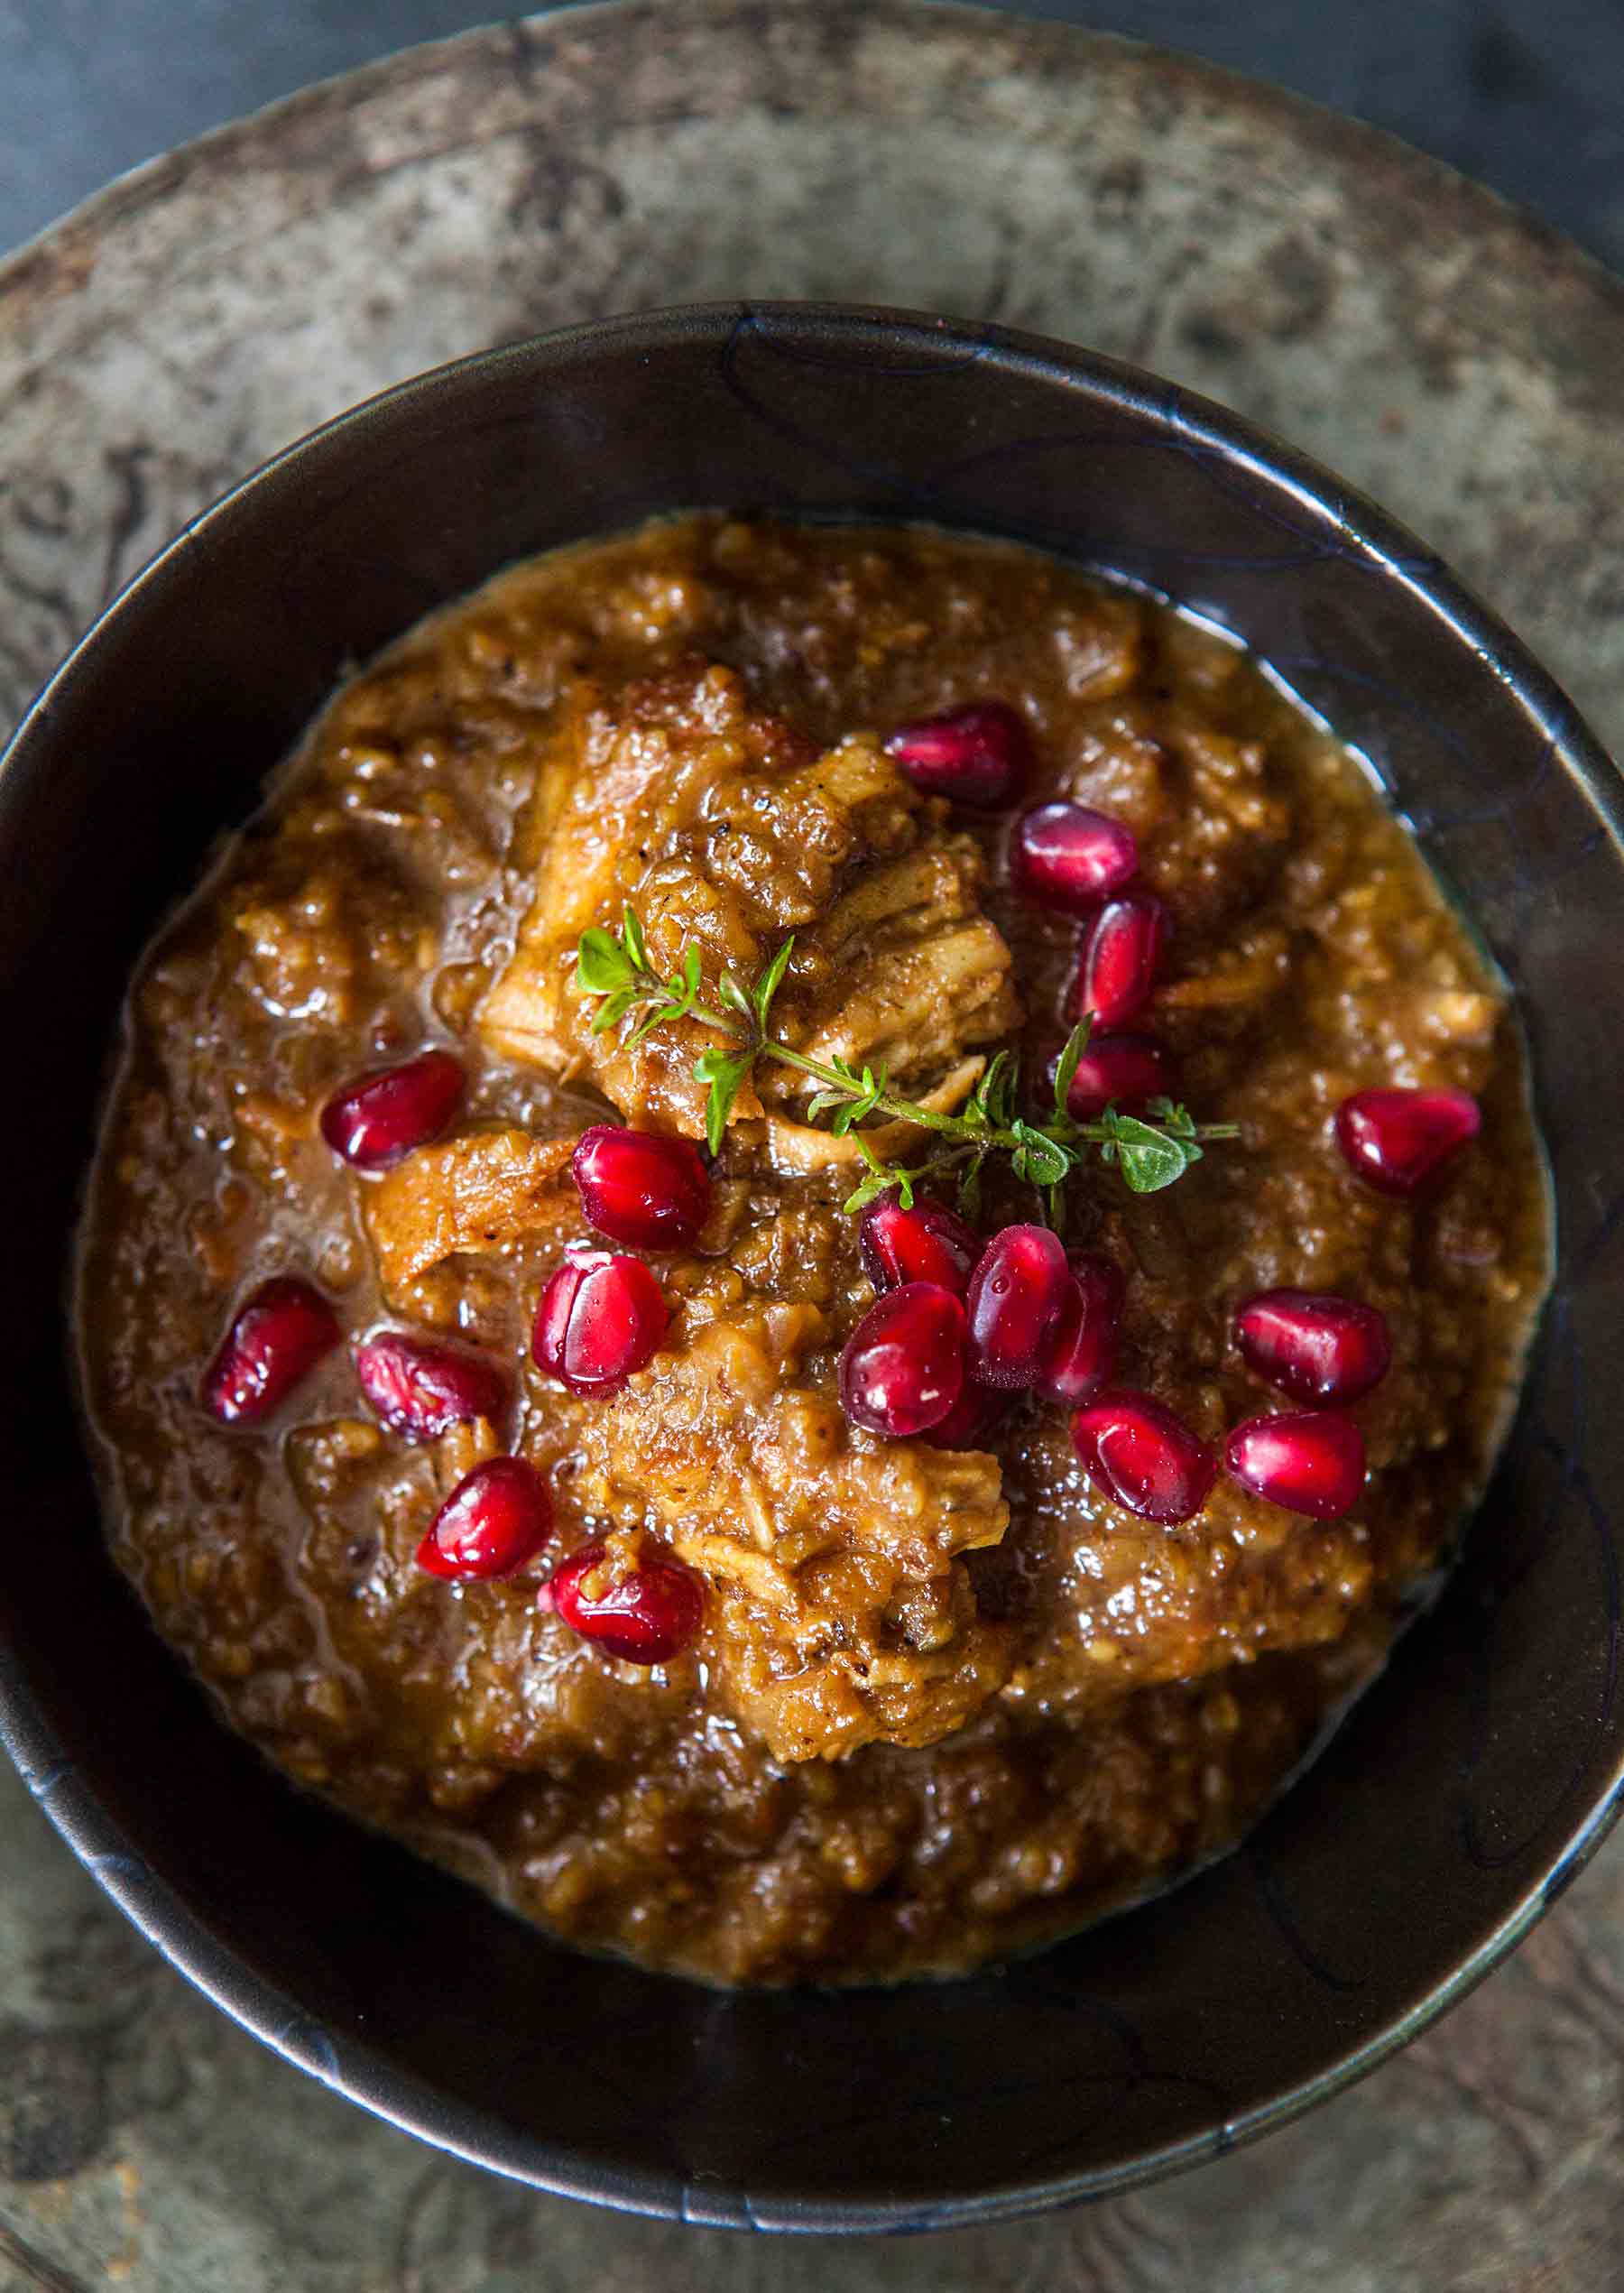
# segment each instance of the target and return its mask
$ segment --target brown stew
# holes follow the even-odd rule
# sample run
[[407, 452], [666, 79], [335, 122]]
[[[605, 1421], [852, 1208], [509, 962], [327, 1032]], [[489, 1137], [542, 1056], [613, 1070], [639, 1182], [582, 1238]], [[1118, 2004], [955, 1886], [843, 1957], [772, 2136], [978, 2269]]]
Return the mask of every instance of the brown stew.
[[[1517, 1036], [1495, 980], [1361, 768], [1218, 636], [1032, 552], [919, 530], [806, 529], [706, 513], [524, 565], [421, 626], [350, 684], [141, 968], [84, 1231], [78, 1327], [121, 1566], [231, 1722], [289, 1773], [568, 1938], [729, 1983], [955, 1971], [1080, 1923], [1231, 1844], [1360, 1683], [1481, 1487], [1546, 1281], [1546, 1203]], [[797, 1068], [761, 1059], [738, 1080], [719, 1154], [641, 1148], [612, 1137], [585, 1194], [571, 1172], [577, 1138], [611, 1121], [656, 1139], [703, 1139], [714, 1026], [673, 1017], [643, 1039], [573, 984], [582, 931], [618, 932], [630, 904], [661, 977], [695, 948], [707, 1005], [796, 938], [770, 1019], [780, 1040], [941, 1113], [964, 1112], [1000, 1048], [1020, 1052], [1020, 1114], [1041, 1124], [1086, 945], [1098, 1087], [1239, 1127], [1163, 1190], [1136, 1194], [1093, 1145], [1055, 1199], [1084, 1303], [1007, 1151], [983, 1164], [975, 1250], [1012, 1225], [1026, 1237], [961, 1308], [966, 1247], [944, 1209], [971, 1159], [863, 1222], [843, 1208], [866, 1166]], [[1016, 882], [1030, 808], [1063, 799], [1087, 809]], [[877, 1114], [876, 1151], [909, 1165], [952, 1142]], [[613, 1220], [667, 1219], [641, 1247], [592, 1231], [588, 1200]], [[887, 1354], [864, 1317], [920, 1265], [934, 1289], [898, 1290]], [[1061, 1292], [1088, 1342], [1056, 1366]]]

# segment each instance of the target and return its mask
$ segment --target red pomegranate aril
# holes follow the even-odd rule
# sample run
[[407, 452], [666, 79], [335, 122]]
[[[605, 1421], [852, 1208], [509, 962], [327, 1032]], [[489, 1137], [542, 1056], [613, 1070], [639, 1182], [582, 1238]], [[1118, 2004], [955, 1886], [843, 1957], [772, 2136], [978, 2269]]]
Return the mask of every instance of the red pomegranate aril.
[[972, 1450], [985, 1447], [988, 1438], [1009, 1412], [1015, 1401], [1015, 1395], [980, 1385], [966, 1377], [958, 1399], [945, 1417], [917, 1437], [930, 1446], [944, 1450]]
[[1371, 1390], [1384, 1377], [1392, 1358], [1388, 1322], [1377, 1308], [1337, 1294], [1281, 1288], [1253, 1295], [1237, 1310], [1234, 1325], [1237, 1344], [1249, 1368], [1258, 1376], [1298, 1401], [1322, 1404], [1348, 1404]]
[[256, 1423], [269, 1416], [322, 1358], [340, 1342], [341, 1329], [330, 1304], [312, 1285], [300, 1277], [280, 1276], [262, 1283], [241, 1306], [202, 1380], [201, 1404], [219, 1423], [228, 1426]]
[[1338, 1520], [1356, 1503], [1365, 1481], [1365, 1452], [1361, 1436], [1352, 1418], [1333, 1410], [1260, 1415], [1236, 1427], [1228, 1438], [1225, 1461], [1230, 1476], [1256, 1495], [1291, 1512], [1322, 1520]]
[[1337, 1110], [1334, 1127], [1338, 1144], [1351, 1169], [1371, 1187], [1393, 1196], [1409, 1196], [1432, 1179], [1453, 1155], [1479, 1134], [1481, 1118], [1476, 1100], [1461, 1090], [1391, 1087], [1361, 1090], [1344, 1100]]
[[568, 1257], [548, 1281], [540, 1301], [531, 1341], [535, 1364], [580, 1397], [601, 1398], [614, 1392], [653, 1357], [665, 1333], [669, 1317], [659, 1284], [647, 1266], [634, 1257], [586, 1251]]
[[1213, 1453], [1173, 1411], [1147, 1393], [1120, 1389], [1100, 1393], [1075, 1412], [1071, 1428], [1075, 1448], [1091, 1482], [1115, 1503], [1140, 1517], [1174, 1526], [1195, 1515], [1204, 1504], [1216, 1475], [1217, 1461]]
[[1101, 1253], [1088, 1253], [1071, 1259], [1071, 1287], [1057, 1329], [1043, 1357], [1038, 1387], [1044, 1398], [1063, 1408], [1074, 1408], [1105, 1385], [1113, 1370], [1124, 1284], [1116, 1262]]
[[456, 1112], [466, 1086], [463, 1067], [450, 1053], [430, 1049], [406, 1062], [357, 1077], [328, 1100], [320, 1114], [320, 1132], [329, 1148], [355, 1167], [369, 1170], [383, 1169], [440, 1133]]
[[1015, 709], [998, 700], [971, 705], [897, 727], [883, 744], [915, 788], [978, 809], [1000, 809], [1015, 802], [1022, 792], [1030, 771], [1031, 740], [1024, 720]]
[[1011, 846], [1011, 870], [1016, 891], [1031, 902], [1079, 916], [1090, 915], [1099, 901], [1121, 889], [1137, 872], [1139, 858], [1136, 840], [1129, 828], [1102, 813], [1069, 801], [1055, 800], [1029, 810], [1017, 822]]
[[1067, 1088], [1067, 1109], [1075, 1121], [1096, 1121], [1112, 1104], [1124, 1114], [1139, 1111], [1151, 1097], [1172, 1095], [1169, 1065], [1164, 1048], [1151, 1037], [1131, 1033], [1093, 1033]]
[[965, 1314], [958, 1296], [938, 1284], [916, 1281], [882, 1295], [854, 1327], [839, 1360], [839, 1393], [846, 1418], [861, 1428], [890, 1438], [919, 1435], [946, 1418], [959, 1400], [964, 1379]]
[[383, 1332], [366, 1341], [355, 1355], [357, 1378], [367, 1401], [384, 1426], [411, 1443], [438, 1439], [455, 1425], [480, 1419], [494, 1421], [506, 1409], [508, 1381], [495, 1364], [467, 1353], [399, 1332]]
[[498, 1455], [475, 1466], [459, 1481], [438, 1509], [416, 1556], [419, 1566], [436, 1577], [458, 1580], [485, 1580], [509, 1576], [523, 1567], [546, 1543], [553, 1527], [551, 1502], [547, 1484], [534, 1467], [518, 1456]]
[[1084, 937], [1075, 991], [1074, 1014], [1078, 1018], [1091, 1014], [1100, 1027], [1109, 1030], [1133, 1017], [1148, 1000], [1154, 986], [1167, 926], [1167, 908], [1154, 894], [1139, 890], [1110, 900], [1098, 910]]
[[1056, 1234], [1039, 1225], [1010, 1225], [994, 1235], [973, 1270], [966, 1299], [970, 1374], [977, 1382], [1006, 1390], [1022, 1390], [1037, 1385], [1071, 1293], [1072, 1278], [1063, 1246]]
[[962, 1299], [983, 1246], [981, 1237], [944, 1205], [917, 1198], [911, 1209], [901, 1207], [899, 1189], [892, 1188], [877, 1197], [863, 1215], [858, 1234], [864, 1267], [877, 1291], [883, 1293], [918, 1281], [938, 1284]]
[[662, 1558], [644, 1558], [636, 1569], [604, 1586], [593, 1583], [605, 1565], [606, 1548], [600, 1543], [586, 1547], [562, 1562], [541, 1592], [541, 1605], [558, 1614], [567, 1626], [621, 1660], [649, 1666], [665, 1664], [690, 1644], [702, 1622], [704, 1597], [700, 1579], [683, 1565]]
[[608, 1124], [595, 1124], [581, 1135], [570, 1164], [587, 1221], [602, 1234], [631, 1247], [654, 1250], [686, 1248], [697, 1240], [711, 1211], [711, 1182], [697, 1144], [685, 1138], [656, 1135]]

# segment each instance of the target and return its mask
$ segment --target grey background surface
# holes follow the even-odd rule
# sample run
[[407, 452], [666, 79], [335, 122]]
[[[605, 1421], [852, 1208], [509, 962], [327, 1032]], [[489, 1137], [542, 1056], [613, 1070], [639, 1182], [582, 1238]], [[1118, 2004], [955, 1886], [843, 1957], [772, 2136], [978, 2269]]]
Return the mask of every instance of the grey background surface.
[[[1008, 12], [1073, 23], [1172, 46], [1278, 84], [1397, 134], [1533, 209], [1619, 269], [1624, 269], [1624, 4], [1614, 0], [983, 0]], [[476, 0], [0, 0], [0, 250], [18, 244], [120, 171], [312, 81], [406, 46], [490, 21], [505, 11]]]
[[[113, 586], [228, 479], [346, 401], [478, 343], [608, 307], [723, 292], [845, 292], [1002, 315], [1131, 355], [1264, 419], [1365, 484], [1444, 550], [1549, 659], [1617, 748], [1624, 740], [1624, 295], [1479, 197], [1387, 147], [1199, 75], [1169, 78], [1150, 116], [1123, 54], [1077, 61], [994, 40], [980, 134], [958, 19], [849, 79], [785, 18], [827, 8], [887, 18], [898, 0], [711, 0], [733, 46], [656, 65], [594, 34], [522, 91], [494, 43], [380, 76], [348, 109], [318, 102], [178, 164], [0, 280], [0, 732]], [[603, 2215], [502, 2184], [367, 2119], [237, 2030], [161, 1962], [75, 1864], [8, 1767], [0, 1764], [0, 2293], [1616, 2293], [1624, 2280], [1624, 1835], [1486, 1986], [1370, 2080], [1259, 2147], [1158, 2188], [1047, 2221], [904, 2242], [772, 2243]], [[1624, 5], [1396, 5], [1122, 4], [1112, 26], [1189, 47], [1370, 117], [1526, 199], [1624, 269]], [[0, 246], [14, 241], [121, 166], [350, 62], [478, 20], [477, 8], [198, 0], [0, 0]], [[625, 195], [618, 233], [586, 189], [537, 221], [518, 123], [577, 154], [614, 89], [621, 125], [602, 161]], [[844, 212], [827, 197], [853, 118], [873, 145]], [[700, 226], [685, 233], [665, 145], [675, 104]], [[1112, 161], [1177, 153], [1121, 212]], [[771, 45], [791, 66], [798, 114], [780, 110]], [[941, 232], [939, 183], [953, 171], [957, 227]], [[132, 522], [125, 480], [140, 467], [146, 510]]]

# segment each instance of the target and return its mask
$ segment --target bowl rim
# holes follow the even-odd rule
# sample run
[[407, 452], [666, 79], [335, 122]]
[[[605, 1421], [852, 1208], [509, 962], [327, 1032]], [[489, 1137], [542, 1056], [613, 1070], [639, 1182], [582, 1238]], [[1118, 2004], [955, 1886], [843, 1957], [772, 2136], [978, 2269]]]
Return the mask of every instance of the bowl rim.
[[[1573, 1819], [1540, 1869], [1462, 1960], [1321, 2071], [1287, 2085], [1234, 2118], [1109, 2167], [1002, 2177], [955, 2199], [752, 2198], [689, 2184], [673, 2173], [614, 2166], [586, 2149], [516, 2135], [476, 2106], [452, 2100], [357, 2036], [346, 2035], [344, 2050], [286, 1994], [259, 1974], [146, 1862], [55, 1739], [14, 1649], [0, 1638], [0, 1739], [35, 1800], [88, 1872], [176, 1971], [262, 2042], [375, 2116], [448, 2153], [543, 2191], [632, 2214], [709, 2226], [813, 2233], [908, 2233], [1010, 2220], [1131, 2188], [1260, 2138], [1364, 2076], [1464, 1997], [1511, 1951], [1590, 1860], [1624, 1809], [1624, 1734], [1614, 1751], [1604, 1786]], [[1287, 489], [1318, 516], [1333, 518], [1344, 543], [1410, 593], [1512, 693], [1592, 804], [1618, 847], [1624, 847], [1624, 778], [1571, 699], [1510, 628], [1437, 555], [1373, 500], [1260, 425], [1198, 393], [1105, 354], [1020, 329], [899, 307], [808, 300], [745, 299], [684, 304], [577, 323], [438, 365], [358, 402], [268, 458], [189, 521], [99, 612], [35, 698], [0, 754], [0, 815], [23, 760], [48, 737], [60, 703], [94, 668], [102, 640], [151, 589], [161, 588], [204, 538], [229, 526], [263, 480], [305, 468], [317, 476], [326, 458], [355, 432], [507, 374], [541, 374], [577, 358], [706, 341], [721, 347], [748, 331], [771, 327], [838, 339], [844, 356], [915, 353], [930, 374], [973, 361], [1056, 383], [1163, 426], [1181, 446]]]

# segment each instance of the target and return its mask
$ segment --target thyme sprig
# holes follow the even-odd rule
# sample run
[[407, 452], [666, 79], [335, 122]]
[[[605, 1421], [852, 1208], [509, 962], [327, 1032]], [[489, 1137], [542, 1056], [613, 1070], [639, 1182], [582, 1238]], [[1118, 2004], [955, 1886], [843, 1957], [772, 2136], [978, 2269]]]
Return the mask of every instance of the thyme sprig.
[[[1015, 1175], [1041, 1191], [1052, 1222], [1058, 1225], [1064, 1183], [1093, 1151], [1137, 1193], [1156, 1192], [1172, 1184], [1203, 1157], [1203, 1143], [1238, 1136], [1235, 1123], [1197, 1124], [1186, 1107], [1163, 1096], [1149, 1101], [1145, 1117], [1124, 1114], [1110, 1105], [1097, 1120], [1077, 1122], [1067, 1110], [1067, 1094], [1090, 1036], [1087, 1019], [1072, 1031], [1056, 1066], [1051, 1118], [1036, 1124], [1020, 1113], [1018, 1060], [1007, 1049], [996, 1053], [957, 1114], [942, 1113], [893, 1092], [885, 1066], [855, 1068], [838, 1055], [826, 1062], [807, 1057], [771, 1033], [770, 1013], [792, 955], [795, 938], [788, 938], [753, 984], [747, 987], [725, 971], [717, 989], [718, 1010], [703, 1001], [699, 949], [689, 942], [677, 972], [662, 979], [650, 962], [641, 922], [628, 905], [619, 935], [591, 926], [577, 941], [576, 986], [582, 995], [599, 1000], [591, 1028], [602, 1033], [641, 1013], [627, 1047], [636, 1047], [661, 1027], [687, 1019], [725, 1039], [703, 1049], [694, 1064], [695, 1078], [707, 1087], [706, 1135], [711, 1152], [718, 1152], [739, 1090], [762, 1058], [807, 1076], [820, 1086], [807, 1105], [806, 1119], [854, 1139], [867, 1168], [844, 1207], [854, 1213], [891, 1186], [910, 1207], [917, 1181], [958, 1168], [961, 1198], [973, 1211], [984, 1160], [992, 1152], [1008, 1153]], [[908, 1165], [881, 1160], [859, 1126], [875, 1115], [909, 1123], [931, 1134], [937, 1142], [921, 1163]]]

